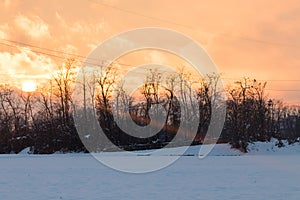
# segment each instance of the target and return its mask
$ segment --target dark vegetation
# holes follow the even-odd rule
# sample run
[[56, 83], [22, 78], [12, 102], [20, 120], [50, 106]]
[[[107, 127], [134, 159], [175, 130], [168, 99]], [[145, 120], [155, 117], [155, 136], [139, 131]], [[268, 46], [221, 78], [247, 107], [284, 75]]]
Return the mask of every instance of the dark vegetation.
[[[75, 61], [71, 59], [62, 65], [49, 83], [32, 93], [23, 92], [9, 85], [0, 85], [0, 153], [17, 153], [28, 146], [34, 154], [48, 154], [56, 152], [87, 152], [77, 132], [72, 112], [85, 119], [89, 116], [95, 116], [106, 136], [114, 144], [121, 148], [128, 150], [159, 148], [171, 143], [183, 120], [188, 122], [198, 117], [199, 121], [196, 135], [193, 144], [201, 144], [207, 132], [210, 122], [212, 106], [218, 106], [212, 99], [218, 95], [217, 83], [220, 79], [219, 75], [213, 74], [197, 81], [193, 88], [189, 75], [182, 70], [175, 76], [169, 76], [165, 79], [156, 71], [150, 71], [144, 84], [139, 90], [139, 102], [132, 96], [127, 95], [121, 84], [117, 84], [117, 71], [112, 67], [102, 70], [96, 71], [92, 79], [85, 80], [80, 83], [84, 99], [81, 107], [76, 107], [72, 98], [72, 86], [75, 82]], [[234, 147], [246, 152], [248, 143], [258, 141], [269, 141], [272, 137], [280, 140], [286, 139], [291, 143], [298, 142], [300, 135], [300, 112], [299, 107], [286, 105], [280, 101], [267, 98], [266, 83], [244, 77], [226, 90], [227, 95], [226, 106], [226, 117], [224, 127], [218, 142], [229, 143]], [[136, 125], [142, 127], [148, 125], [151, 121], [149, 110], [156, 105], [161, 105], [165, 112], [164, 125], [157, 134], [146, 138], [140, 138], [127, 135], [118, 125], [117, 121], [123, 122], [124, 127], [128, 118], [127, 112]], [[188, 145], [187, 140], [190, 136], [190, 130], [187, 129], [180, 139], [173, 143], [172, 146]], [[116, 150], [105, 142], [93, 151]], [[93, 137], [89, 137], [88, 128], [84, 142], [93, 142]], [[91, 109], [86, 106], [88, 102], [94, 103], [95, 107]], [[160, 87], [163, 82], [168, 88]], [[76, 127], [85, 130], [86, 127]]]

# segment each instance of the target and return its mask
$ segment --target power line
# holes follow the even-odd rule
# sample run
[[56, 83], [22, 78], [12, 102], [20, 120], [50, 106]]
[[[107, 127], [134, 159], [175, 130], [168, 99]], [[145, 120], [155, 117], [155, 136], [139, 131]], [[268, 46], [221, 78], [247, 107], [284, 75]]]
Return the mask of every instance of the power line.
[[[52, 57], [60, 58], [61, 59], [65, 59], [65, 57], [58, 56], [53, 54], [48, 53], [34, 50], [31, 49], [29, 50], [35, 53], [46, 55]], [[0, 45], [3, 45], [19, 49], [19, 48], [23, 48], [21, 47], [14, 45], [9, 44], [1, 42], [0, 41]], [[24, 48], [26, 47], [22, 47]]]
[[295, 89], [270, 89], [266, 88], [265, 90], [272, 91], [277, 91], [290, 92], [300, 92], [300, 90], [295, 90], [297, 89], [293, 90]]
[[[269, 79], [267, 80], [257, 79], [257, 81], [282, 82], [300, 82], [300, 79], [291, 80], [285, 79]], [[61, 59], [66, 59], [66, 58], [61, 56], [57, 56], [57, 55], [44, 52], [30, 49], [30, 51], [34, 52], [35, 53], [46, 55], [51, 57], [55, 57]], [[223, 77], [221, 77], [221, 79], [234, 80], [241, 80], [241, 78]], [[9, 44], [0, 42], [1, 45], [4, 45], [9, 46], [15, 48], [21, 48], [18, 46]], [[37, 46], [31, 45], [25, 43], [21, 43], [25, 46], [34, 47], [40, 49], [44, 49]], [[132, 64], [122, 63], [116, 62], [120, 65], [133, 66]], [[92, 65], [97, 65], [96, 63], [86, 62], [84, 63]], [[54, 52], [62, 53], [64, 52], [48, 49]], [[85, 58], [84, 56], [78, 55], [76, 57]], [[73, 54], [65, 53], [63, 54], [70, 55], [75, 55], [77, 54]], [[107, 62], [107, 60], [100, 60], [98, 61]], [[84, 62], [83, 60], [79, 60], [79, 62]], [[4, 75], [6, 74], [0, 73], [0, 75]], [[146, 69], [149, 69], [147, 68], [143, 67]], [[23, 73], [19, 73], [17, 74], [21, 74]], [[24, 46], [23, 48], [25, 48]], [[14, 74], [16, 74], [15, 72]]]
[[[24, 46], [32, 47], [43, 50], [43, 49], [57, 53], [73, 56], [75, 56], [79, 58], [87, 58], [81, 55], [68, 53], [45, 48], [40, 47], [33, 45], [28, 44], [10, 40], [0, 39], [1, 40], [2, 40], [14, 43], [21, 44]], [[300, 79], [296, 80], [281, 79], [269, 79], [267, 80], [257, 79], [258, 81], [277, 82], [275, 81], [282, 82], [300, 82]], [[48, 53], [34, 50], [30, 49], [33, 52], [45, 55], [52, 57], [55, 57], [61, 59], [67, 59], [64, 57], [53, 54]], [[19, 48], [19, 46], [9, 44], [0, 42], [1, 45], [9, 46], [15, 48]], [[224, 77], [220, 77], [223, 79], [232, 80], [241, 80], [241, 78]], [[126, 66], [134, 66], [131, 64], [117, 62], [117, 64], [123, 65]], [[92, 65], [97, 65], [96, 63], [86, 62], [84, 63]], [[97, 59], [98, 61], [107, 62], [107, 60], [103, 60]], [[79, 60], [79, 62], [84, 62], [83, 60]], [[93, 58], [91, 58], [94, 60], [97, 60]], [[2, 74], [0, 73], [0, 75], [4, 75]]]
[[[2, 40], [8, 42], [13, 43], [13, 45], [1, 42], [0, 43], [0, 44], [16, 48], [18, 48], [21, 46], [14, 45], [16, 44], [22, 45], [23, 48], [30, 47], [41, 50], [44, 50], [60, 54], [60, 55], [63, 54], [69, 56], [80, 58], [79, 62], [84, 63], [92, 65], [99, 65], [99, 63], [95, 63], [90, 61], [85, 61], [88, 60], [89, 60], [101, 62], [111, 62], [108, 60], [93, 58], [89, 58], [89, 57], [77, 54], [69, 53], [61, 51], [59, 51], [47, 48], [41, 47], [34, 45], [26, 43], [11, 40], [1, 39], [0, 40]], [[42, 54], [61, 59], [66, 59], [66, 57], [58, 56], [58, 55], [40, 51], [29, 49], [33, 52]], [[125, 66], [132, 66], [131, 64], [121, 63], [122, 62], [118, 62], [116, 63]]]
[[[77, 54], [69, 53], [61, 51], [51, 49], [37, 46], [35, 45], [30, 44], [17, 41], [4, 39], [0, 39], [1, 40], [7, 42], [16, 44], [28, 47], [36, 48], [37, 49], [44, 50], [52, 52], [66, 55], [84, 59], [87, 57], [85, 56], [79, 55]], [[97, 60], [98, 62], [98, 59], [94, 58], [88, 58], [91, 60]]]
[[[114, 6], [100, 2], [96, 0], [87, 0], [89, 1], [96, 4], [111, 8], [125, 13], [134, 15], [146, 18], [153, 20], [162, 22], [186, 28], [187, 29], [191, 30], [194, 32], [198, 32], [200, 31], [195, 31], [195, 27], [192, 27], [188, 25], [175, 22], [171, 20], [167, 20], [162, 18], [156, 17], [151, 16], [147, 15], [134, 11], [115, 6]], [[236, 39], [253, 42], [263, 44], [275, 46], [285, 46], [297, 48], [300, 48], [300, 44], [295, 44], [279, 42], [275, 42], [263, 40], [242, 36], [232, 35], [225, 33], [220, 33], [218, 34], [213, 34], [221, 37], [234, 38]], [[211, 32], [208, 33], [212, 34]]]
[[268, 45], [277, 46], [285, 46], [289, 47], [300, 48], [300, 44], [294, 44], [288, 43], [276, 42], [268, 41], [252, 38], [247, 37], [243, 36], [232, 35], [224, 33], [220, 33], [222, 34], [217, 34], [218, 36], [223, 37], [228, 37], [237, 39], [251, 42], [259, 43]]
[[[62, 54], [69, 56], [75, 57], [78, 58], [87, 59], [87, 58], [86, 56], [78, 55], [80, 54], [69, 53], [62, 51], [55, 50], [47, 48], [34, 45], [26, 43], [13, 40], [1, 39], [0, 40], [11, 43], [27, 47], [31, 47], [36, 49], [48, 51], [55, 53]], [[99, 61], [99, 59], [95, 58], [88, 58], [89, 60]]]
[[[64, 60], [67, 58], [62, 56], [61, 56], [51, 53], [41, 51], [30, 49], [30, 51], [35, 53], [40, 54], [46, 55], [52, 57], [53, 57]], [[34, 48], [41, 49], [41, 50], [46, 49], [40, 47], [23, 43], [24, 46], [18, 46], [13, 44], [9, 44], [1, 42], [0, 41], [0, 45], [3, 45], [19, 49], [20, 48], [26, 48], [25, 45], [31, 47], [29, 46], [34, 46]], [[83, 56], [79, 55], [77, 55], [77, 61], [83, 63], [93, 66], [101, 64], [99, 63], [98, 63], [86, 61], [83, 59], [82, 58], [90, 59]], [[117, 64], [123, 65], [126, 66], [132, 66], [132, 65], [124, 63], [117, 62]], [[96, 61], [103, 62], [110, 62], [107, 60], [97, 59], [98, 60]], [[53, 50], [50, 51], [62, 54], [64, 52]], [[64, 53], [66, 55], [70, 55], [76, 57], [76, 54]], [[91, 59], [93, 60], [97, 60], [93, 58], [92, 58]]]
[[[270, 79], [266, 80], [258, 79], [254, 79], [261, 82], [300, 82], [300, 80], [296, 79], [292, 80], [286, 79]], [[300, 92], [300, 90], [294, 89], [279, 89], [269, 88], [265, 88], [265, 90], [270, 91], [287, 92]], [[238, 78], [226, 77], [221, 77], [221, 79], [230, 80], [238, 81], [242, 80], [242, 78]], [[253, 79], [248, 79], [251, 80], [255, 80]]]
[[[50, 51], [56, 53], [75, 56], [78, 58], [85, 58], [85, 57], [80, 55], [67, 53], [61, 51], [51, 50], [53, 49], [42, 48], [37, 46], [19, 42], [16, 41], [4, 40], [5, 41], [13, 43], [16, 43], [14, 44], [9, 44], [1, 42], [0, 41], [0, 45], [3, 45], [19, 49], [20, 48], [26, 48], [26, 46], [35, 48], [37, 49]], [[300, 80], [298, 79], [293, 80], [285, 79], [271, 79], [265, 80], [257, 79], [257, 81], [276, 82], [300, 82]], [[41, 54], [61, 59], [66, 59], [65, 57], [59, 56], [54, 54], [35, 50], [31, 49], [29, 50], [35, 53], [40, 54]], [[271, 89], [266, 88], [266, 90], [271, 91], [279, 91], [296, 92], [300, 92], [300, 90], [282, 89]], [[234, 80], [241, 80], [241, 78], [223, 77], [221, 77], [221, 79]], [[132, 66], [134, 65], [123, 63], [116, 63], [120, 65]], [[84, 62], [87, 64], [93, 65], [97, 65], [99, 64], [88, 62]], [[0, 73], [0, 75], [1, 75], [5, 76], [10, 74], [6, 73], [8, 74], [2, 73]], [[27, 74], [21, 73], [13, 73], [16, 74], [21, 75], [25, 75]], [[131, 72], [138, 74], [144, 74], [141, 72]], [[15, 45], [16, 44], [22, 44], [22, 47]], [[100, 60], [98, 61], [107, 62], [107, 60]], [[81, 60], [77, 60], [82, 63], [85, 61]], [[149, 69], [147, 68], [143, 67], [146, 69]]]
[[[108, 62], [107, 60], [103, 60], [94, 58], [86, 58], [86, 56], [70, 53], [65, 52], [51, 49], [37, 46], [30, 44], [17, 41], [4, 39], [0, 39], [0, 40], [11, 43], [15, 45], [13, 45], [1, 42], [0, 43], [2, 45], [20, 49], [21, 47], [14, 44], [16, 44], [21, 45], [24, 49], [24, 46], [33, 48], [38, 50], [29, 49], [34, 53], [41, 54], [48, 56], [53, 57], [60, 59], [67, 59], [64, 57], [60, 55], [63, 55], [75, 57], [80, 59], [79, 62], [83, 63], [85, 59], [93, 61]], [[95, 0], [88, 0], [91, 2], [123, 12], [134, 15], [170, 24], [183, 27], [194, 31], [194, 28], [185, 24], [178, 23], [173, 21], [160, 18], [146, 15], [141, 13], [106, 4]], [[243, 36], [235, 36], [223, 33], [221, 34], [216, 34], [217, 36], [234, 38], [247, 41], [259, 43], [263, 44], [279, 46], [300, 47], [298, 44], [291, 44], [278, 42], [274, 42], [245, 37]], [[300, 79], [288, 80], [290, 79], [273, 79], [263, 80], [257, 79], [258, 81], [275, 82], [300, 82]], [[264, 90], [273, 91], [299, 92], [300, 90], [286, 89], [277, 89], [267, 88]], [[237, 78], [221, 77], [221, 79], [234, 80], [241, 80], [241, 78]], [[85, 64], [95, 65], [99, 65], [99, 63], [94, 63], [86, 61]], [[128, 66], [134, 66], [130, 64], [122, 63], [117, 62], [117, 64]], [[15, 73], [13, 74], [26, 75], [21, 73]], [[140, 72], [133, 72], [137, 74], [143, 74]], [[8, 75], [2, 73], [1, 75]], [[47, 50], [49, 52], [43, 52]], [[60, 54], [58, 55], [52, 53], [54, 53]]]
[[89, 1], [96, 4], [101, 5], [105, 7], [107, 7], [123, 12], [134, 15], [141, 17], [146, 18], [157, 21], [160, 21], [166, 23], [183, 27], [193, 30], [194, 30], [194, 28], [187, 25], [183, 24], [168, 20], [161, 18], [151, 16], [147, 15], [137, 12], [130, 10], [129, 10], [115, 6], [114, 6], [107, 4], [94, 0], [87, 0]]
[[[263, 82], [300, 82], [300, 79], [265, 79], [267, 80], [259, 79], [255, 79], [255, 80]], [[240, 78], [224, 77], [220, 77], [223, 79], [228, 80], [232, 80], [239, 81], [243, 79], [244, 78]], [[254, 79], [249, 79], [252, 80]]]

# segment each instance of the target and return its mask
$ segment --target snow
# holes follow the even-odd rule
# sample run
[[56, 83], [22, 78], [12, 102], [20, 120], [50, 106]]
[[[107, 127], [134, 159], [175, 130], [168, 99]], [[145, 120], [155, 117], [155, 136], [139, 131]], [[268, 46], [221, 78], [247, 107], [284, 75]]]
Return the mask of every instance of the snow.
[[[89, 154], [68, 154], [34, 155], [23, 154], [13, 155], [0, 155], [0, 199], [24, 199], [28, 200], [51, 199], [66, 199], [70, 200], [97, 199], [201, 199], [268, 199], [274, 200], [281, 199], [299, 199], [300, 193], [300, 154], [297, 153], [300, 148], [299, 144], [278, 149], [274, 147], [276, 140], [269, 143], [256, 143], [249, 146], [250, 153], [244, 154], [230, 148], [230, 146], [225, 144], [215, 146], [214, 150], [204, 159], [198, 159], [199, 146], [190, 147], [184, 156], [168, 167], [155, 172], [142, 174], [132, 174], [115, 171], [101, 164]], [[160, 156], [164, 158], [176, 153], [176, 148], [166, 150]], [[144, 151], [139, 154], [151, 154], [151, 151]], [[150, 158], [151, 156], [137, 156], [142, 159]]]
[[256, 142], [248, 145], [248, 149], [249, 151], [248, 155], [300, 155], [300, 143], [294, 143], [290, 145], [289, 146], [288, 141], [284, 140], [282, 140], [284, 146], [279, 148], [277, 145], [278, 141], [277, 139], [273, 139], [269, 142]]
[[[238, 156], [244, 154], [239, 151], [240, 150], [232, 149], [229, 144], [217, 144], [209, 154], [211, 156]], [[173, 156], [177, 155], [179, 156], [178, 152], [187, 147], [178, 147], [176, 148], [171, 148], [165, 149], [158, 155], [166, 156], [170, 155]], [[184, 152], [183, 156], [198, 156], [200, 150], [200, 146], [191, 146]], [[147, 151], [140, 151], [136, 152], [139, 153], [143, 154], [143, 153], [151, 155], [151, 151], [149, 150], [145, 150]]]
[[22, 154], [22, 155], [26, 154], [30, 154], [30, 147], [28, 147], [24, 149], [20, 152], [17, 154]]

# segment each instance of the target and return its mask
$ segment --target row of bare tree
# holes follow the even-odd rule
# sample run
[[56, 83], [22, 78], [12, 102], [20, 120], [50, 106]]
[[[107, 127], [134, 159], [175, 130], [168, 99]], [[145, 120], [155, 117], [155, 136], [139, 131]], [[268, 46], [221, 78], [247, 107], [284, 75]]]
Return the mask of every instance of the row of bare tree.
[[1, 106], [0, 113], [0, 153], [16, 153], [27, 147], [31, 148], [32, 153], [53, 153], [57, 151], [83, 151], [84, 149], [76, 131], [71, 113], [72, 100], [71, 99], [71, 85], [75, 75], [74, 71], [75, 67], [75, 61], [72, 58], [60, 66], [58, 71], [53, 78], [48, 84], [42, 87], [36, 92], [24, 92], [12, 86], [6, 85], [0, 85], [0, 102]]
[[271, 138], [278, 138], [281, 142], [281, 139], [287, 139], [291, 142], [295, 142], [300, 135], [299, 123], [300, 121], [300, 111], [298, 106], [292, 106], [284, 105], [281, 101], [268, 99], [266, 93], [266, 82], [259, 82], [256, 80], [250, 80], [249, 78], [245, 78], [236, 82], [234, 87], [229, 88], [227, 91], [228, 95], [227, 106], [227, 115], [225, 125], [223, 130], [222, 139], [231, 143], [234, 148], [238, 148], [243, 151], [247, 151], [247, 145], [249, 142], [262, 141], [270, 141]]
[[[8, 85], [0, 85], [0, 153], [17, 153], [28, 146], [33, 153], [43, 153], [87, 151], [83, 144], [94, 143], [96, 135], [91, 134], [99, 123], [107, 138], [116, 146], [128, 150], [156, 148], [160, 148], [168, 144], [176, 145], [188, 145], [190, 140], [194, 140], [193, 144], [201, 144], [205, 137], [211, 123], [212, 107], [218, 107], [218, 94], [225, 91], [220, 91], [217, 86], [221, 76], [214, 74], [210, 74], [200, 80], [193, 81], [190, 75], [183, 70], [176, 74], [165, 76], [157, 70], [150, 70], [142, 86], [134, 94], [128, 95], [123, 86], [123, 82], [119, 80], [117, 69], [112, 66], [105, 69], [100, 67], [89, 72], [81, 70], [81, 79], [76, 80], [77, 72], [76, 60], [70, 59], [60, 66], [47, 85], [40, 87], [37, 92], [27, 93]], [[300, 109], [296, 106], [287, 106], [279, 101], [268, 99], [265, 90], [267, 84], [245, 78], [226, 89], [227, 95], [227, 107], [225, 123], [219, 142], [228, 142], [235, 148], [247, 151], [247, 143], [257, 141], [267, 141], [274, 137], [280, 139], [287, 139], [291, 142], [295, 142], [300, 136]], [[159, 128], [155, 134], [143, 132], [145, 138], [138, 135], [131, 135], [126, 132], [126, 128], [137, 133], [150, 123], [154, 128]], [[91, 117], [97, 119], [85, 127], [76, 126], [71, 112], [83, 120], [87, 120]], [[84, 96], [80, 106], [75, 102], [72, 86], [77, 85], [81, 86], [76, 88]], [[92, 151], [115, 150], [111, 143], [101, 142]], [[192, 123], [196, 120], [198, 124], [196, 138], [193, 137]], [[174, 138], [183, 124], [185, 124], [183, 131], [175, 141]], [[77, 129], [84, 133], [84, 137], [79, 137]]]

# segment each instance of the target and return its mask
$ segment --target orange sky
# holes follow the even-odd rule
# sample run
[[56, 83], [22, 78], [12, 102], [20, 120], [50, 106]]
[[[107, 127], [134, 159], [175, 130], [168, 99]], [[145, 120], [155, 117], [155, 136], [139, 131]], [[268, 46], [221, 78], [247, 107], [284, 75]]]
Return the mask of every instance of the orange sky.
[[[16, 78], [23, 79], [46, 80], [57, 64], [62, 59], [39, 53], [40, 49], [31, 47], [18, 49], [6, 40], [16, 41], [49, 49], [82, 55], [84, 57], [98, 44], [116, 34], [131, 29], [151, 26], [169, 28], [178, 31], [191, 37], [203, 46], [214, 61], [224, 77], [235, 78], [246, 76], [264, 80], [300, 80], [300, 1], [263, 1], [259, 0], [245, 1], [232, 0], [222, 1], [177, 1], [103, 0], [54, 0], [50, 1], [22, 0], [2, 0], [0, 4], [0, 39], [5, 39], [0, 41], [0, 75], [2, 83], [9, 82], [17, 83]], [[277, 90], [300, 90], [300, 81], [269, 81], [267, 88]], [[293, 103], [300, 103], [300, 91], [269, 91], [272, 96]], [[60, 57], [68, 57], [65, 55], [43, 50], [42, 51]], [[227, 83], [231, 79], [223, 79]]]

